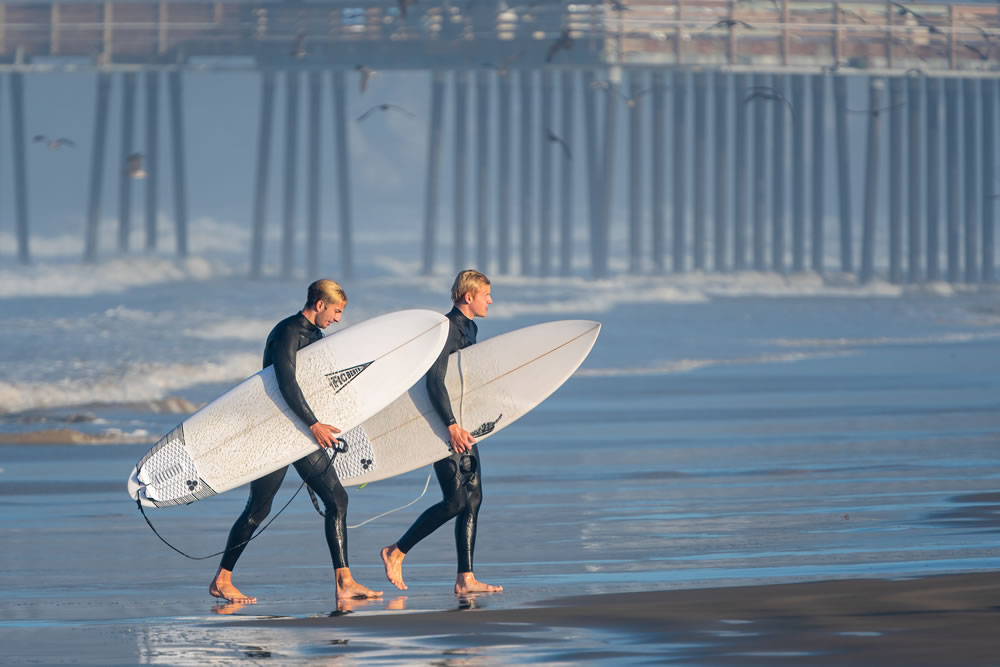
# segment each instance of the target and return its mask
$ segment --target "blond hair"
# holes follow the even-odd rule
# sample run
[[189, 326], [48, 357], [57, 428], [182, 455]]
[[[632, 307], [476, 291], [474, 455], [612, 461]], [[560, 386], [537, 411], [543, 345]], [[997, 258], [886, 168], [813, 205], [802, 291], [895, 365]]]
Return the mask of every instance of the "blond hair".
[[337, 305], [346, 304], [347, 300], [347, 295], [341, 285], [334, 281], [329, 279], [320, 279], [310, 284], [307, 291], [307, 301], [305, 305], [306, 308], [314, 308], [317, 302], [322, 300], [329, 305]]
[[456, 277], [451, 290], [451, 295], [453, 303], [459, 303], [468, 292], [474, 294], [484, 287], [491, 284], [489, 279], [482, 273], [477, 270], [462, 270]]

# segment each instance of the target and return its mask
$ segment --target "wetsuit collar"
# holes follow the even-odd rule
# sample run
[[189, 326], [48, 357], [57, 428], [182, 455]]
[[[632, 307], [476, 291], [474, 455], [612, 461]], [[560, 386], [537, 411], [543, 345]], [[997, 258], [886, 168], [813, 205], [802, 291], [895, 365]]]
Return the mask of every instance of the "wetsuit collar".
[[308, 320], [301, 311], [298, 314], [298, 321], [300, 325], [305, 329], [314, 332], [320, 332], [321, 330], [318, 326]]
[[462, 313], [458, 308], [453, 306], [452, 310], [446, 315], [462, 332], [470, 341], [474, 341], [478, 328], [475, 322]]

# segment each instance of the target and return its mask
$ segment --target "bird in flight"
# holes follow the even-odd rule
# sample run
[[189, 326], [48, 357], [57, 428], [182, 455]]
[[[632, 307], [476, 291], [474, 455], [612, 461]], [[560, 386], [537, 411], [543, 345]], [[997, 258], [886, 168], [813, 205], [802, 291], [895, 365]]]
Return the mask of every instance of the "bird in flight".
[[914, 17], [914, 18], [920, 26], [927, 28], [932, 33], [942, 33], [939, 29], [928, 21], [926, 17], [897, 2], [893, 1], [892, 4], [897, 7], [897, 14], [903, 16], [908, 14]]
[[865, 109], [859, 110], [851, 109], [847, 109], [847, 112], [852, 113], [858, 113], [869, 114], [877, 117], [883, 112], [902, 107], [904, 103], [898, 103], [875, 109]]
[[126, 163], [126, 170], [129, 176], [133, 179], [143, 179], [147, 176], [147, 172], [143, 168], [143, 161], [144, 155], [141, 153], [133, 153], [128, 156]]
[[980, 26], [973, 24], [965, 24], [976, 30], [982, 35], [983, 39], [989, 42], [994, 39], [994, 35], [985, 29]]
[[403, 113], [415, 119], [415, 115], [398, 105], [388, 103], [384, 103], [373, 106], [358, 117], [356, 122], [361, 122], [371, 114], [377, 111], [388, 111], [393, 109]]
[[620, 97], [621, 97], [628, 107], [633, 108], [642, 96], [650, 92], [649, 88], [643, 89], [631, 96], [626, 95], [619, 86], [608, 81], [594, 80], [591, 85], [595, 88], [614, 91]]
[[731, 29], [737, 26], [749, 29], [755, 29], [753, 25], [741, 20], [727, 18], [725, 19], [721, 19], [704, 30], [703, 33], [718, 27], [727, 27]]
[[552, 42], [547, 52], [546, 61], [547, 63], [551, 62], [559, 50], [569, 50], [574, 45], [574, 41], [570, 34], [569, 28], [564, 28], [557, 39]]
[[50, 138], [44, 135], [35, 135], [32, 140], [36, 143], [45, 143], [49, 149], [54, 150], [64, 146], [71, 147], [75, 147], [75, 142], [67, 138]]
[[755, 99], [770, 100], [781, 102], [788, 106], [790, 111], [794, 112], [793, 108], [789, 100], [777, 90], [768, 86], [754, 86], [747, 89], [749, 93], [744, 99], [744, 103], [749, 103]]
[[507, 58], [498, 66], [491, 63], [483, 63], [484, 66], [492, 68], [496, 70], [499, 76], [506, 77], [509, 73], [511, 64], [522, 54], [521, 50], [517, 50]]
[[293, 48], [290, 54], [297, 60], [303, 60], [308, 54], [305, 45], [306, 37], [304, 32], [300, 31], [296, 35]]
[[992, 51], [992, 44], [985, 52], [976, 46], [972, 44], [963, 42], [961, 45], [978, 55], [980, 59], [984, 61], [989, 59], [989, 55]]
[[359, 64], [354, 67], [360, 73], [360, 92], [364, 93], [370, 80], [376, 75], [376, 71], [362, 64]]
[[566, 141], [553, 132], [550, 128], [546, 128], [546, 134], [547, 138], [550, 142], [554, 142], [560, 144], [567, 159], [572, 159], [570, 148]]
[[850, 10], [841, 7], [840, 10], [841, 14], [854, 18], [861, 23], [865, 24], [869, 23], [865, 19], [858, 14]]

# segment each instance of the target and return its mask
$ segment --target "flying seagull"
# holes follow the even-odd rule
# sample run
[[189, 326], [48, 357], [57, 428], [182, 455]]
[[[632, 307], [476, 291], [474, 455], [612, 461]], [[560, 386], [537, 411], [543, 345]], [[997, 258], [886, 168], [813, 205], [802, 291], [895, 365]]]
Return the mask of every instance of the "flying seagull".
[[67, 138], [57, 138], [53, 139], [43, 135], [35, 135], [32, 140], [36, 143], [45, 143], [49, 149], [54, 150], [59, 148], [62, 146], [75, 147], [75, 142]]
[[770, 100], [781, 102], [788, 106], [790, 111], [795, 112], [789, 100], [777, 90], [768, 86], [754, 86], [748, 89], [749, 93], [744, 100], [745, 103], [749, 103], [755, 99]]
[[926, 17], [893, 0], [892, 4], [897, 7], [897, 14], [903, 16], [909, 14], [914, 17], [914, 18], [920, 26], [927, 28], [932, 33], [940, 33], [941, 31], [927, 20]]
[[126, 170], [129, 176], [133, 179], [143, 179], [147, 176], [147, 172], [143, 168], [143, 161], [144, 155], [141, 153], [133, 153], [128, 156]]
[[865, 19], [858, 14], [850, 10], [841, 7], [840, 11], [843, 15], [852, 17], [864, 24], [869, 23]]
[[572, 159], [571, 151], [567, 142], [553, 132], [550, 128], [546, 128], [546, 134], [547, 138], [550, 142], [554, 142], [560, 144], [567, 159]]
[[499, 76], [505, 77], [509, 74], [510, 66], [521, 54], [521, 50], [517, 50], [502, 62], [502, 64], [498, 66], [491, 63], [483, 63], [484, 66], [492, 68], [496, 70]]
[[591, 85], [595, 88], [599, 88], [605, 90], [613, 90], [617, 95], [623, 99], [627, 106], [631, 108], [635, 106], [639, 98], [652, 90], [648, 88], [640, 91], [631, 96], [626, 95], [619, 86], [608, 81], [594, 80]]
[[967, 43], [962, 42], [962, 46], [963, 46], [978, 55], [980, 59], [984, 61], [989, 59], [989, 54], [992, 50], [992, 46], [985, 51], [985, 52], [974, 45]]
[[850, 109], [846, 109], [850, 113], [858, 113], [869, 114], [874, 116], [878, 116], [883, 112], [904, 106], [903, 102], [875, 109], [864, 109], [860, 110]]
[[362, 121], [375, 111], [387, 111], [391, 109], [397, 110], [411, 117], [415, 118], [415, 115], [398, 105], [387, 103], [383, 103], [372, 107], [366, 111], [356, 119], [358, 123]]
[[354, 67], [360, 73], [360, 92], [364, 93], [371, 78], [372, 78], [376, 75], [376, 71], [362, 64], [359, 64]]
[[303, 60], [308, 54], [305, 45], [306, 36], [304, 32], [301, 31], [297, 33], [295, 40], [294, 46], [290, 54], [291, 55], [298, 60]]
[[982, 35], [983, 39], [989, 42], [993, 40], [994, 35], [985, 29], [980, 26], [973, 24], [965, 24], [976, 30]]
[[704, 30], [703, 33], [714, 29], [718, 27], [727, 27], [731, 30], [732, 28], [737, 26], [749, 29], [755, 29], [753, 25], [741, 20], [725, 18], [727, 19], [721, 19]]
[[547, 63], [552, 61], [557, 52], [561, 50], [569, 50], [574, 45], [574, 41], [570, 34], [569, 28], [564, 28], [557, 39], [552, 42], [547, 52], [546, 61]]

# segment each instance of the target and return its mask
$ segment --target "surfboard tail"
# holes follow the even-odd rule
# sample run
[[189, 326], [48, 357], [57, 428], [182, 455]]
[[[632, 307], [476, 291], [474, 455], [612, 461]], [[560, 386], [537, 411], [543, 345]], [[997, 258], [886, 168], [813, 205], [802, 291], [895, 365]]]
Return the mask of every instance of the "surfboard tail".
[[160, 507], [186, 504], [217, 494], [199, 475], [197, 467], [185, 446], [183, 425], [179, 425], [164, 437], [135, 465], [128, 481], [128, 489], [130, 497], [147, 507]]

